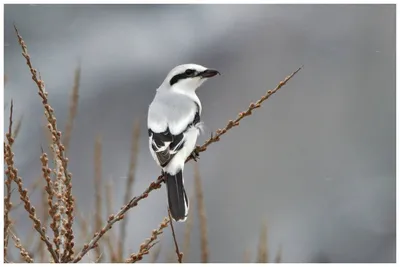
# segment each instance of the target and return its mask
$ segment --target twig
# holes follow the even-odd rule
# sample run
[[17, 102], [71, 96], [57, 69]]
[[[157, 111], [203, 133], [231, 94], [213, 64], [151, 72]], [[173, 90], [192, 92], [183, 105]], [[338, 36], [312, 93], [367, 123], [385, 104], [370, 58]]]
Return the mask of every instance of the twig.
[[14, 165], [14, 154], [11, 147], [14, 141], [10, 133], [11, 131], [5, 135], [8, 143], [4, 142], [4, 153], [5, 161], [7, 165], [7, 169], [5, 172], [6, 175], [11, 177], [12, 180], [17, 184], [19, 193], [20, 195], [20, 199], [23, 201], [25, 210], [28, 212], [30, 218], [33, 222], [34, 227], [36, 231], [38, 231], [40, 235], [42, 240], [46, 243], [48, 249], [54, 259], [55, 262], [58, 262], [58, 258], [48, 237], [46, 235], [46, 229], [42, 226], [40, 221], [36, 215], [36, 211], [35, 207], [31, 205], [27, 190], [23, 188], [22, 178], [18, 176], [18, 171]]
[[151, 237], [145, 240], [140, 246], [139, 252], [131, 254], [128, 259], [125, 260], [125, 263], [133, 263], [142, 260], [143, 256], [147, 254], [149, 254], [149, 250], [158, 242], [154, 242], [157, 240], [158, 236], [162, 234], [163, 233], [163, 229], [167, 227], [169, 222], [169, 218], [164, 218], [163, 222], [159, 225], [159, 228], [152, 231], [152, 233]]
[[63, 141], [65, 148], [66, 151], [68, 151], [71, 138], [71, 136], [75, 118], [77, 113], [79, 96], [80, 79], [81, 73], [81, 68], [79, 64], [78, 66], [75, 70], [74, 81], [72, 92], [69, 105], [69, 111], [68, 118], [65, 130], [65, 133]]
[[179, 263], [182, 263], [183, 253], [180, 252], [176, 238], [176, 237], [173, 225], [173, 221], [171, 217], [170, 210], [168, 209], [169, 220], [171, 228], [171, 230], [174, 242], [175, 248], [175, 250], [177, 257]]
[[34, 262], [33, 260], [27, 251], [22, 245], [20, 240], [11, 230], [10, 232], [11, 236], [14, 241], [15, 245], [15, 247], [19, 249], [21, 257], [25, 260], [25, 262], [29, 263], [33, 263]]
[[[135, 179], [134, 173], [136, 165], [138, 152], [138, 148], [140, 133], [140, 125], [139, 121], [135, 121], [133, 128], [132, 134], [131, 147], [131, 153], [130, 158], [128, 175], [126, 183], [125, 194], [123, 203], [127, 203], [132, 195], [132, 186], [134, 182], [134, 177]], [[118, 252], [118, 257], [122, 262], [123, 256], [123, 250], [126, 238], [126, 232], [127, 218], [121, 221], [120, 230]], [[95, 229], [99, 229], [101, 227]]]
[[[101, 194], [102, 186], [102, 148], [101, 137], [99, 136], [98, 135], [95, 141], [94, 154], [94, 177], [95, 203], [95, 212], [94, 229], [98, 229], [101, 228], [102, 222], [101, 210], [102, 208]], [[101, 256], [100, 248], [98, 246], [95, 250], [96, 254], [96, 259], [98, 259], [98, 261], [102, 261]]]
[[65, 191], [66, 211], [67, 219], [64, 224], [66, 232], [65, 238], [66, 236], [65, 248], [63, 257], [67, 262], [72, 258], [74, 253], [73, 248], [74, 245], [73, 240], [74, 239], [72, 227], [73, 223], [73, 219], [74, 199], [72, 195], [72, 174], [68, 170], [68, 159], [65, 157], [64, 152], [65, 148], [61, 140], [61, 133], [58, 129], [54, 112], [48, 101], [48, 94], [45, 90], [45, 86], [44, 82], [37, 74], [37, 70], [33, 68], [27, 48], [27, 47], [18, 30], [14, 24], [14, 28], [18, 38], [18, 41], [22, 49], [22, 54], [24, 57], [32, 75], [32, 79], [36, 84], [38, 88], [38, 92], [44, 106], [45, 113], [48, 123], [49, 121], [48, 127], [52, 134], [53, 143], [57, 146], [57, 156], [61, 162], [60, 172], [63, 172], [65, 177], [65, 185], [66, 189]]
[[207, 222], [205, 210], [204, 200], [202, 187], [198, 164], [196, 163], [194, 166], [194, 171], [195, 189], [197, 201], [197, 205], [198, 215], [200, 226], [200, 230], [201, 252], [201, 259], [202, 263], [206, 263], [208, 262], [209, 254], [208, 244], [207, 231]]
[[60, 245], [61, 241], [59, 235], [60, 235], [59, 230], [59, 223], [60, 219], [56, 212], [59, 208], [59, 204], [55, 202], [53, 206], [54, 191], [53, 184], [52, 180], [50, 176], [52, 171], [48, 164], [49, 159], [46, 153], [42, 152], [41, 160], [43, 177], [46, 182], [45, 190], [47, 193], [47, 197], [48, 213], [52, 220], [50, 224], [50, 228], [52, 229], [54, 236], [53, 240], [56, 248], [56, 253], [59, 258], [60, 252]]
[[[7, 252], [9, 237], [9, 228], [11, 224], [11, 221], [9, 217], [9, 212], [10, 212], [12, 208], [11, 197], [12, 189], [11, 185], [12, 181], [13, 180], [11, 175], [7, 173], [7, 179], [5, 179], [6, 195], [6, 196], [4, 200], [4, 258], [7, 258]], [[13, 100], [11, 100], [10, 112], [9, 119], [9, 129], [8, 131], [9, 141], [10, 150], [13, 144], [14, 140], [15, 139], [11, 137], [12, 131], [12, 127], [13, 119], [12, 121], [13, 113]], [[6, 162], [6, 157], [7, 153], [6, 151], [6, 147], [4, 147], [4, 159]]]
[[[164, 177], [160, 175], [157, 180], [151, 183], [145, 190], [142, 194], [133, 198], [125, 205], [124, 205], [116, 215], [110, 215], [108, 220], [105, 226], [98, 232], [97, 232], [89, 243], [84, 245], [84, 247], [77, 255], [72, 262], [79, 262], [82, 258], [87, 252], [95, 247], [102, 236], [117, 222], [124, 218], [124, 214], [130, 209], [138, 205], [138, 202], [148, 197], [149, 193], [155, 190], [160, 188], [164, 180]], [[247, 116], [251, 115], [251, 110], [260, 107], [262, 102], [263, 102], [285, 85], [293, 76], [299, 72], [302, 67], [300, 67], [294, 72], [283, 80], [279, 84], [274, 90], [268, 91], [266, 95], [262, 96], [260, 100], [257, 101], [257, 104], [249, 105], [250, 112], [240, 113], [238, 118], [234, 121], [229, 121], [227, 125], [224, 130], [217, 132], [217, 134], [209, 139], [201, 146], [196, 148], [199, 153], [205, 151], [209, 145], [220, 140], [220, 137], [228, 131], [233, 127], [238, 125], [240, 120]], [[191, 160], [193, 157], [188, 157], [187, 161]]]
[[267, 238], [267, 226], [266, 222], [264, 222], [260, 233], [260, 236], [258, 248], [257, 262], [260, 263], [268, 263], [268, 257]]

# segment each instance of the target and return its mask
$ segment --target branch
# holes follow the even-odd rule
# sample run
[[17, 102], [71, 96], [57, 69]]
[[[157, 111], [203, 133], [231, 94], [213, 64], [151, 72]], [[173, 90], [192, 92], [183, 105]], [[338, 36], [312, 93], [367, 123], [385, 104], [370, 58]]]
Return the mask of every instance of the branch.
[[[110, 215], [108, 220], [105, 226], [98, 232], [96, 232], [93, 238], [89, 243], [84, 245], [84, 247], [73, 260], [74, 263], [79, 262], [87, 252], [97, 246], [97, 243], [104, 234], [117, 222], [123, 219], [126, 212], [130, 209], [138, 205], [138, 202], [148, 197], [149, 193], [161, 187], [164, 177], [160, 175], [157, 180], [151, 183], [147, 189], [140, 195], [133, 198], [125, 205], [124, 205], [116, 215]], [[281, 88], [295, 75], [302, 69], [302, 66], [294, 72], [288, 76], [282, 81], [279, 84], [275, 89], [269, 91], [258, 100], [255, 104], [251, 103], [248, 109], [244, 112], [239, 113], [239, 116], [233, 121], [229, 121], [226, 127], [221, 130], [217, 130], [216, 135], [207, 140], [202, 146], [196, 148], [199, 153], [205, 151], [209, 145], [219, 141], [221, 136], [223, 135], [232, 128], [239, 125], [239, 121], [248, 116], [251, 115], [251, 111], [255, 109], [260, 107], [262, 103], [275, 93]], [[188, 157], [186, 161], [190, 161], [193, 157]]]
[[153, 242], [157, 240], [158, 236], [162, 234], [163, 232], [162, 230], [167, 227], [170, 220], [171, 219], [166, 218], [165, 217], [163, 221], [160, 225], [158, 229], [152, 231], [152, 234], [150, 238], [146, 239], [144, 243], [142, 243], [140, 247], [139, 252], [135, 254], [136, 253], [131, 254], [128, 259], [125, 260], [125, 263], [133, 263], [142, 260], [143, 256], [149, 253], [149, 250], [158, 242]]
[[173, 225], [173, 219], [172, 221], [170, 210], [168, 209], [169, 220], [171, 228], [173, 238], [175, 247], [175, 251], [177, 255], [178, 262], [181, 263], [182, 263], [183, 253], [180, 252], [176, 238], [176, 237]]

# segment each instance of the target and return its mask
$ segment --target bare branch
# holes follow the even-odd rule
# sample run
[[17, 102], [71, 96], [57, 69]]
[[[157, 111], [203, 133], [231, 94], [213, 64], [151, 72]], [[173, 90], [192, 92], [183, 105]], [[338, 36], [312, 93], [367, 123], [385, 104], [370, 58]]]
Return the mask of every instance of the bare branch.
[[173, 225], [173, 220], [172, 220], [170, 211], [168, 208], [169, 222], [170, 222], [171, 230], [174, 242], [175, 248], [175, 250], [177, 257], [179, 263], [182, 263], [183, 253], [180, 252], [176, 238], [176, 237]]
[[157, 243], [156, 241], [159, 235], [163, 234], [163, 229], [167, 227], [169, 222], [169, 218], [164, 218], [163, 222], [160, 225], [158, 229], [152, 231], [152, 233], [151, 237], [145, 240], [141, 245], [138, 253], [134, 253], [130, 255], [128, 259], [125, 260], [125, 263], [133, 263], [142, 260], [143, 256], [149, 254], [150, 249]]

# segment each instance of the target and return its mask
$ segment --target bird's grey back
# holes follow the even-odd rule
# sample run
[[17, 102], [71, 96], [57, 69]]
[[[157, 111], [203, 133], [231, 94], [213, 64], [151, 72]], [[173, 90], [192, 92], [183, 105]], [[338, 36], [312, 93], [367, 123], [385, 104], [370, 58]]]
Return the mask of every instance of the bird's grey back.
[[148, 117], [148, 125], [153, 131], [162, 132], [166, 130], [168, 126], [170, 131], [173, 134], [177, 134], [183, 131], [192, 121], [197, 111], [197, 106], [195, 102], [189, 97], [185, 95], [178, 93], [170, 91], [163, 91], [159, 90], [149, 108]]

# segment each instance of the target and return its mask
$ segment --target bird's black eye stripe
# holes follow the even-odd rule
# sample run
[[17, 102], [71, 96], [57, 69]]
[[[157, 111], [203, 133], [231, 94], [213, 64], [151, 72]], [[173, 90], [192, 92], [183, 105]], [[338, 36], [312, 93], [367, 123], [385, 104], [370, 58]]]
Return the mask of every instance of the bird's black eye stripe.
[[196, 72], [194, 69], [186, 69], [185, 72], [181, 73], [176, 75], [171, 78], [170, 83], [171, 86], [178, 82], [180, 80], [188, 78], [193, 77]]
[[194, 74], [195, 72], [195, 70], [191, 69], [187, 69], [185, 72], [186, 75], [190, 76]]

